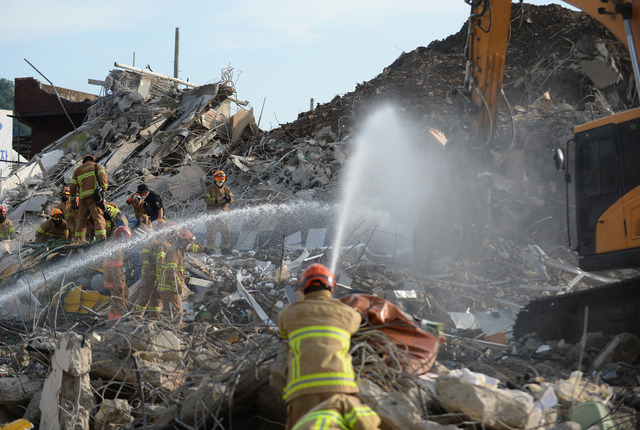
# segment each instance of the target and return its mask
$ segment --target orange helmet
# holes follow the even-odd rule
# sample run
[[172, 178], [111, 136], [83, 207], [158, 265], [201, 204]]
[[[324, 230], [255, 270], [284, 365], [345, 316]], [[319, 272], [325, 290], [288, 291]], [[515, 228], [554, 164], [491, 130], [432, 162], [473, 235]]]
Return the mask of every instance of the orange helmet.
[[186, 229], [181, 229], [177, 234], [178, 239], [183, 240], [191, 240], [195, 237], [194, 236], [190, 231]]
[[63, 217], [63, 212], [59, 209], [56, 208], [51, 212], [50, 217], [53, 219], [62, 219]]
[[69, 189], [65, 186], [63, 186], [60, 192], [60, 194], [61, 196], [66, 195], [70, 195]]
[[113, 237], [117, 239], [121, 238], [128, 239], [132, 237], [132, 233], [128, 226], [120, 226], [115, 229], [115, 230], [113, 234]]
[[0, 215], [6, 215], [7, 213], [7, 211], [6, 206], [2, 205], [0, 205]]
[[303, 274], [300, 283], [301, 291], [306, 294], [308, 288], [312, 286], [320, 286], [331, 291], [332, 293], [337, 284], [333, 274], [328, 268], [321, 264], [316, 263], [308, 267]]
[[215, 181], [219, 183], [224, 183], [226, 179], [226, 175], [225, 174], [222, 170], [219, 170], [215, 172], [213, 176]]
[[130, 205], [134, 203], [138, 204], [141, 198], [137, 193], [132, 193], [127, 199], [126, 203]]

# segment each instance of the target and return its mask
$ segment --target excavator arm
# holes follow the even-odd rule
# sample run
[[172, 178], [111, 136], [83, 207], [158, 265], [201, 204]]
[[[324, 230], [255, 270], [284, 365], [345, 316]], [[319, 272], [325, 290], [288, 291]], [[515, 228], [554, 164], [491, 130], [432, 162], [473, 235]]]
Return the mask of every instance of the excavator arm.
[[[465, 82], [463, 86], [455, 89], [471, 113], [471, 127], [474, 138], [480, 142], [487, 142], [494, 137], [497, 121], [509, 35], [512, 0], [463, 0], [472, 7], [468, 23], [468, 37], [465, 52], [466, 60]], [[640, 82], [640, 68], [637, 61], [640, 56], [640, 45], [634, 41], [640, 34], [640, 11], [638, 6], [633, 10], [633, 0], [564, 0], [564, 2], [578, 8], [591, 16], [613, 33], [629, 50], [636, 82]]]

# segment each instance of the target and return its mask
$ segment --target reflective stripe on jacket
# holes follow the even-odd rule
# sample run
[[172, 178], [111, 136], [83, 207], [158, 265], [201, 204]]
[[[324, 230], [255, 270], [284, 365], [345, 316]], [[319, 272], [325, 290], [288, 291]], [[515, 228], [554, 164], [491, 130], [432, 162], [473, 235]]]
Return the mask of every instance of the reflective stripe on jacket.
[[107, 258], [103, 259], [104, 279], [104, 284], [106, 288], [111, 289], [125, 286], [126, 278], [124, 270], [124, 256], [122, 251], [116, 251]]
[[354, 309], [331, 297], [331, 292], [326, 290], [307, 293], [302, 301], [296, 302], [284, 309], [278, 316], [278, 324], [282, 337], [289, 340], [289, 355], [288, 382], [282, 397], [287, 401], [303, 395], [315, 393], [357, 393], [358, 389], [356, 382], [349, 352], [351, 334], [355, 333], [361, 323], [361, 317]]
[[70, 182], [70, 198], [73, 199], [76, 195], [81, 199], [92, 197], [95, 189], [100, 185], [105, 191], [107, 190], [108, 182], [106, 171], [103, 166], [97, 163], [97, 171], [98, 175], [96, 178], [96, 163], [92, 162], [86, 162], [76, 169]]
[[156, 270], [158, 274], [157, 281], [157, 290], [161, 292], [164, 291], [171, 292], [182, 293], [182, 288], [185, 278], [185, 272], [183, 256], [183, 250], [177, 245], [173, 245], [167, 250], [163, 249], [158, 252], [156, 259]]
[[77, 222], [77, 212], [72, 209], [70, 204], [67, 200], [67, 202], [62, 202], [56, 207], [63, 212], [64, 218], [68, 225], [69, 229], [75, 229]]
[[352, 395], [337, 394], [319, 404], [298, 420], [292, 430], [312, 430], [321, 429], [332, 430], [336, 429], [347, 430], [373, 430], [378, 429], [381, 422], [380, 418], [375, 411], [363, 403], [356, 397]]
[[218, 187], [215, 183], [206, 188], [204, 200], [208, 210], [218, 210], [229, 211], [228, 203], [226, 202], [224, 198], [225, 194], [229, 194], [231, 200], [229, 203], [233, 203], [234, 197], [230, 190], [228, 186], [224, 185], [222, 187]]
[[4, 221], [0, 223], [0, 240], [13, 239], [15, 238], [15, 228], [14, 228], [11, 220], [7, 219], [4, 220]]
[[35, 243], [37, 244], [46, 242], [47, 240], [56, 239], [68, 239], [69, 235], [68, 227], [66, 221], [62, 220], [60, 225], [56, 226], [51, 219], [49, 219], [41, 224], [38, 228], [36, 232], [35, 239]]

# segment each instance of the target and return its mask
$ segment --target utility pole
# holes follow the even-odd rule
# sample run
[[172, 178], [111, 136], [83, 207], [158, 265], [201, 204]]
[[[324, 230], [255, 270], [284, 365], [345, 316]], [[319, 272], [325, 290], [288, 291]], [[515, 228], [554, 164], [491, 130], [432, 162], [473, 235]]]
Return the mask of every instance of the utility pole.
[[179, 41], [180, 35], [179, 28], [175, 28], [175, 42], [174, 63], [174, 78], [179, 78]]

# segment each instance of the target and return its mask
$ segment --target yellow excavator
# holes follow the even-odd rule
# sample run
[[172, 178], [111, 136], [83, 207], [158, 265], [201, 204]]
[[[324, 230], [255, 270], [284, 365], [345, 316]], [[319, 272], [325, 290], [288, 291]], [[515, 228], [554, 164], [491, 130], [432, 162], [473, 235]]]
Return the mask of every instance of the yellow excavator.
[[[577, 250], [580, 269], [587, 271], [607, 270], [640, 267], [640, 108], [616, 113], [573, 128], [574, 137], [564, 150], [557, 150], [555, 156], [556, 166], [564, 170], [567, 187], [574, 186], [575, 224], [575, 243], [569, 238], [570, 246]], [[511, 0], [463, 0], [472, 7], [468, 25], [468, 38], [465, 53], [467, 61], [464, 86], [454, 89], [471, 109], [471, 128], [476, 141], [489, 141], [494, 137], [500, 102], [511, 15]], [[563, 295], [532, 302], [525, 310], [525, 318], [519, 318], [514, 328], [515, 335], [533, 332], [547, 332], [546, 338], [562, 338], [575, 340], [583, 330], [584, 321], [588, 320], [589, 330], [601, 330], [611, 333], [631, 331], [640, 336], [640, 277], [583, 292]], [[604, 26], [628, 49], [633, 71], [637, 98], [639, 94], [640, 73], [638, 62], [640, 55], [640, 3], [632, 0], [563, 0], [567, 3], [585, 12]], [[567, 206], [567, 219], [569, 224], [569, 200]]]
[[[576, 246], [580, 268], [589, 271], [640, 267], [640, 107], [598, 119], [574, 128], [574, 138], [567, 149], [575, 163], [568, 165], [569, 154], [564, 151], [556, 152], [556, 163], [567, 172], [567, 179], [575, 186], [576, 229]], [[467, 60], [465, 84], [457, 93], [472, 107], [472, 132], [477, 140], [491, 139], [495, 131], [501, 93], [511, 14], [511, 0], [464, 0], [471, 5], [466, 53]], [[636, 86], [640, 80], [638, 61], [640, 54], [640, 44], [636, 43], [640, 34], [640, 2], [633, 8], [633, 0], [565, 0], [564, 2], [574, 6], [590, 15], [614, 34], [629, 50]]]

